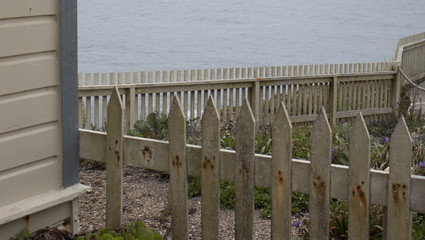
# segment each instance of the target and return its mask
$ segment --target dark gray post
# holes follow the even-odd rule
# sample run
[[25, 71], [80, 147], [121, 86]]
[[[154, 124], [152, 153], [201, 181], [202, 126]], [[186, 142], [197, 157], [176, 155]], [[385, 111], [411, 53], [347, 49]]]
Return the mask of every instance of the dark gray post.
[[78, 122], [78, 86], [77, 79], [78, 72], [77, 63], [77, 0], [60, 0], [60, 55], [61, 77], [62, 123], [62, 149], [63, 159], [62, 172], [63, 170], [62, 183], [63, 187], [71, 186], [79, 182], [79, 145]]

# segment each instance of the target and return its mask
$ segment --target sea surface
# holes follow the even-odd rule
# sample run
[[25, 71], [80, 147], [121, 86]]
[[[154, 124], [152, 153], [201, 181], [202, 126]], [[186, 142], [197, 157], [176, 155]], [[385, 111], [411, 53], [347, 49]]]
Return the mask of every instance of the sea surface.
[[393, 57], [399, 38], [425, 31], [425, 0], [364, 0], [352, 1], [330, 0], [323, 1], [311, 0], [216, 0], [212, 1], [198, 0], [78, 0], [79, 55], [79, 72], [103, 72], [188, 69], [306, 64], [368, 62], [388, 60]]

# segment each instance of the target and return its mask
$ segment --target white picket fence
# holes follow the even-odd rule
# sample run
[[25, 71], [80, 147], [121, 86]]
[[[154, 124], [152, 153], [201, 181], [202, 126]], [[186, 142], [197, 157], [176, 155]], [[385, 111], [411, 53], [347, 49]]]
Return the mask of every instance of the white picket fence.
[[392, 69], [396, 66], [388, 61], [377, 63], [360, 63], [262, 67], [191, 70], [114, 73], [95, 73], [79, 74], [79, 127], [87, 129], [104, 129], [107, 118], [106, 106], [107, 98], [115, 85], [119, 88], [123, 100], [125, 111], [125, 129], [131, 129], [137, 119], [145, 119], [150, 112], [166, 113], [170, 110], [171, 96], [177, 94], [187, 117], [192, 120], [201, 117], [209, 96], [213, 96], [222, 120], [235, 120], [240, 110], [242, 103], [242, 99], [248, 98], [251, 105], [255, 119], [268, 121], [272, 120], [277, 112], [279, 103], [283, 101], [286, 105], [292, 122], [312, 122], [317, 116], [322, 105], [332, 117], [331, 125], [338, 121], [353, 119], [360, 110], [367, 119], [378, 120], [384, 118], [396, 110], [399, 93], [397, 72]]
[[349, 210], [349, 239], [368, 239], [368, 221], [370, 204], [386, 206], [384, 230], [387, 239], [410, 239], [411, 233], [410, 226], [411, 212], [425, 213], [425, 177], [411, 174], [412, 141], [404, 119], [400, 119], [391, 138], [389, 173], [370, 169], [370, 138], [362, 114], [357, 115], [350, 137], [350, 166], [335, 165], [331, 163], [331, 129], [324, 107], [320, 108], [319, 113], [313, 125], [312, 138], [311, 161], [292, 159], [292, 127], [289, 115], [283, 103], [278, 104], [273, 123], [273, 156], [254, 154], [255, 118], [248, 101], [244, 98], [236, 123], [236, 151], [219, 149], [219, 130], [220, 116], [212, 97], [208, 98], [202, 118], [202, 146], [186, 145], [186, 116], [177, 97], [173, 96], [169, 114], [169, 142], [127, 136], [123, 135], [124, 113], [119, 91], [115, 86], [108, 107], [108, 123], [106, 133], [88, 130], [80, 130], [80, 158], [106, 161], [107, 171], [107, 225], [114, 228], [120, 226], [122, 214], [122, 164], [131, 165], [170, 173], [170, 186], [172, 229], [172, 239], [188, 239], [187, 184], [187, 175], [200, 176], [202, 183], [202, 239], [218, 239], [219, 189], [219, 180], [234, 181], [236, 190], [235, 217], [236, 239], [244, 240], [253, 238], [254, 186], [272, 187], [272, 239], [290, 239], [291, 199], [291, 192], [309, 193], [310, 197], [309, 214], [310, 219], [309, 234], [310, 239], [329, 239], [329, 206], [331, 198], [348, 200]]

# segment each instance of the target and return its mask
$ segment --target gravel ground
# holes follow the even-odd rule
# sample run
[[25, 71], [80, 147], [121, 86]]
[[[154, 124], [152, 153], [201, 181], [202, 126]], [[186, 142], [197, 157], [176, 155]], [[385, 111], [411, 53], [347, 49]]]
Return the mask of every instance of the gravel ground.
[[[171, 239], [170, 223], [171, 223], [169, 214], [170, 210], [168, 202], [168, 179], [161, 176], [161, 174], [134, 167], [124, 167], [124, 179], [123, 186], [124, 190], [123, 217], [123, 223], [126, 224], [136, 220], [141, 220], [158, 231], [166, 239]], [[105, 209], [106, 189], [105, 184], [106, 174], [104, 165], [92, 162], [82, 162], [80, 165], [80, 183], [91, 186], [91, 190], [80, 197], [80, 229], [82, 233], [94, 231], [105, 227]], [[190, 239], [201, 239], [201, 201], [200, 197], [195, 197], [188, 200], [189, 223], [189, 235]], [[234, 211], [222, 209], [220, 212], [220, 239], [234, 239]], [[271, 220], [262, 219], [260, 210], [255, 210], [255, 239], [270, 239]], [[297, 236], [304, 226], [293, 227], [292, 231], [293, 239], [301, 239]], [[292, 217], [293, 224], [305, 216], [297, 215]]]

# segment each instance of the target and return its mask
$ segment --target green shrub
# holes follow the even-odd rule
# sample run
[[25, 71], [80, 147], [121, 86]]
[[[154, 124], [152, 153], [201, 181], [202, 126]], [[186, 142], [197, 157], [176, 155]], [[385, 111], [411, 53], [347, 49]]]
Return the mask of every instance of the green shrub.
[[164, 140], [168, 138], [168, 116], [164, 114], [160, 114], [156, 112], [151, 112], [148, 116], [146, 120], [138, 120], [134, 125], [134, 129], [128, 131], [127, 133], [128, 135], [141, 137], [157, 139]]
[[108, 228], [101, 229], [94, 233], [89, 233], [84, 236], [78, 236], [77, 240], [132, 240], [162, 240], [163, 238], [156, 230], [147, 226], [141, 221], [136, 221], [136, 222], [129, 224], [117, 231], [113, 231]]

